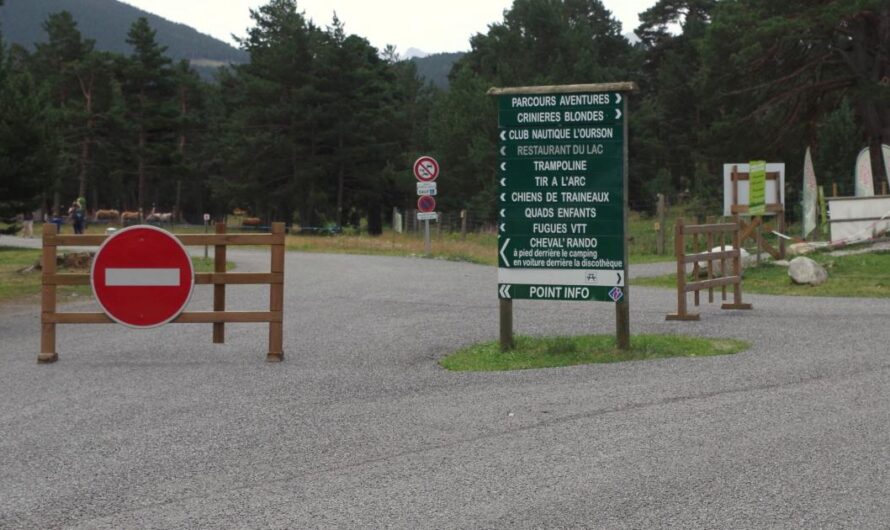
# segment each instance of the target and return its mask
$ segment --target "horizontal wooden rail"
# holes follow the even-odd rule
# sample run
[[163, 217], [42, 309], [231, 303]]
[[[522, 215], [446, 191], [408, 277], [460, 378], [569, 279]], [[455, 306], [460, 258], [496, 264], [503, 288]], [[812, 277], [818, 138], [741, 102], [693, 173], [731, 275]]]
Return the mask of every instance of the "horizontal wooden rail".
[[685, 285], [685, 292], [691, 292], [706, 289], [724, 286], [733, 285], [739, 282], [741, 278], [737, 276], [728, 276], [713, 279], [690, 282]]
[[[248, 245], [274, 245], [280, 243], [280, 236], [273, 234], [174, 234], [185, 246]], [[108, 236], [104, 235], [55, 235], [45, 237], [45, 244], [49, 246], [100, 246]]]
[[684, 256], [684, 264], [706, 261], [718, 261], [724, 259], [733, 258], [739, 255], [739, 251], [735, 249], [731, 250], [697, 253]]
[[715, 233], [724, 232], [731, 232], [737, 229], [737, 224], [733, 223], [720, 223], [718, 224], [690, 225], [685, 226], [685, 234], [691, 234]]
[[[784, 207], [780, 204], [775, 203], [765, 204], [765, 211], [768, 212], [777, 214], [784, 211]], [[741, 214], [748, 213], [750, 209], [748, 205], [732, 205], [730, 209], [732, 214]]]
[[[731, 179], [733, 180], [742, 181], [750, 179], [750, 173], [731, 172]], [[765, 180], [778, 180], [780, 176], [780, 172], [765, 172]]]
[[[182, 312], [172, 323], [197, 324], [220, 323], [279, 323], [283, 321], [282, 312], [274, 311], [211, 311], [207, 312]], [[111, 324], [116, 322], [104, 313], [94, 312], [69, 312], [67, 313], [56, 313], [44, 315], [44, 322], [58, 324]]]
[[[282, 273], [247, 273], [228, 272], [224, 273], [195, 273], [195, 285], [254, 285], [277, 284], [283, 283], [284, 278]], [[65, 273], [63, 274], [47, 274], [43, 276], [43, 284], [48, 285], [65, 286], [90, 285], [90, 275], [86, 273]]]

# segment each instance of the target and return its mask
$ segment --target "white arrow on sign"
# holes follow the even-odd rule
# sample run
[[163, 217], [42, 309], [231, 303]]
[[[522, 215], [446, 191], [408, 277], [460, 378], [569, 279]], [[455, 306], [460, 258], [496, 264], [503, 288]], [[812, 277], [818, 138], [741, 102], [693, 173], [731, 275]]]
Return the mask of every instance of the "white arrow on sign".
[[500, 166], [501, 170], [504, 171], [506, 170], [506, 162], [502, 162]]
[[501, 223], [500, 226], [500, 230], [501, 232], [505, 232], [506, 230], [506, 225], [505, 223]]
[[501, 298], [508, 299], [512, 298], [509, 292], [511, 285], [507, 284], [505, 284], [500, 286], [499, 290], [499, 294]]
[[620, 93], [616, 93], [616, 103], [620, 104], [622, 100], [622, 97]]
[[505, 217], [505, 209], [501, 209], [500, 211], [500, 215], [501, 217]]
[[505, 193], [501, 193], [500, 196], [500, 200], [501, 202], [505, 202]]
[[506, 178], [502, 178], [500, 181], [500, 185], [502, 186], [506, 186]]
[[507, 257], [504, 253], [509, 243], [510, 239], [506, 238], [504, 243], [499, 253], [503, 259], [504, 261], [504, 266], [506, 267], [510, 267], [508, 258]]
[[507, 140], [506, 139], [506, 131], [504, 130], [503, 129], [500, 133], [500, 139], [503, 141]]
[[621, 111], [620, 109], [616, 109], [616, 119], [621, 119], [622, 115]]
[[502, 146], [500, 149], [500, 152], [502, 156], [506, 156], [506, 146]]

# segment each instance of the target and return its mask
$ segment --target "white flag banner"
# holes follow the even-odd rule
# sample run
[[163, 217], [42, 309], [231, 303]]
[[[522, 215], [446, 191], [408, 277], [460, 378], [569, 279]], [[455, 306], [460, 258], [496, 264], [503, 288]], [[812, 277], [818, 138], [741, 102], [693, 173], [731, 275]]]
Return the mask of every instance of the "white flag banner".
[[858, 155], [855, 168], [855, 197], [869, 197], [874, 196], [874, 192], [873, 175], [869, 149], [865, 148]]
[[808, 147], [805, 154], [803, 177], [803, 237], [807, 237], [816, 227], [817, 197], [817, 183], [810, 148]]
[[890, 185], [890, 146], [884, 144], [882, 146], [882, 150], [887, 181]]

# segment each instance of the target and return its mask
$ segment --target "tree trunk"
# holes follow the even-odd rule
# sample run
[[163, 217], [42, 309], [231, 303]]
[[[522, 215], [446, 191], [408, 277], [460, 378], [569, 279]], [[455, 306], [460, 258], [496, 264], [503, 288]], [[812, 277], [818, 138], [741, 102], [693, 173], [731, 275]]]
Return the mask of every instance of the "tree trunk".
[[145, 157], [146, 135], [144, 130], [141, 126], [139, 134], [138, 155], [138, 166], [137, 171], [138, 177], [137, 190], [137, 204], [140, 214], [146, 210], [144, 210], [145, 202], [145, 186], [146, 182], [145, 165]]

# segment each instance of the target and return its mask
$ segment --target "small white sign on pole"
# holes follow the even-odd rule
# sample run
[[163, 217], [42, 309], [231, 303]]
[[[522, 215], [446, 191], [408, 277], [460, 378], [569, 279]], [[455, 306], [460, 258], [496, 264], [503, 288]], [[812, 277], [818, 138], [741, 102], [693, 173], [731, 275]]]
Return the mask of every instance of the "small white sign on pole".
[[417, 196], [437, 196], [437, 182], [417, 182]]
[[417, 219], [422, 221], [425, 220], [437, 220], [438, 218], [438, 213], [436, 212], [418, 212], [417, 215]]

